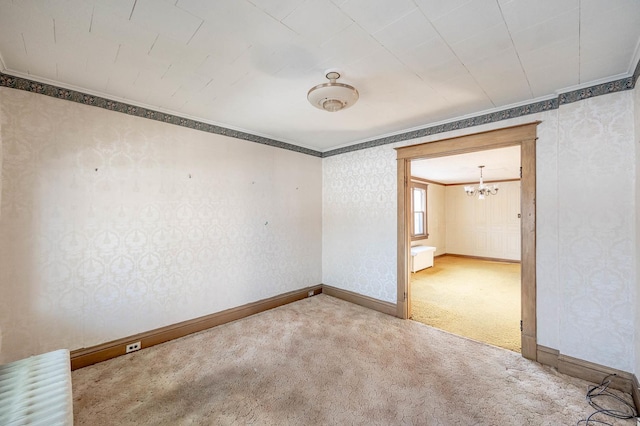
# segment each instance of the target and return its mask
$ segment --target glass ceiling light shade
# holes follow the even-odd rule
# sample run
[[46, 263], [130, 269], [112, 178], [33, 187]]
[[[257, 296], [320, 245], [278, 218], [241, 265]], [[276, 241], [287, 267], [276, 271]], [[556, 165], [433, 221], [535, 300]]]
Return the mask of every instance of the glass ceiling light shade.
[[310, 103], [317, 108], [330, 112], [336, 112], [351, 106], [359, 99], [359, 93], [353, 86], [337, 82], [337, 79], [340, 78], [340, 73], [333, 71], [326, 72], [326, 78], [329, 79], [329, 83], [320, 84], [310, 89], [307, 96]]
[[486, 166], [482, 165], [477, 167], [481, 168], [480, 169], [480, 180], [478, 188], [476, 188], [473, 186], [465, 186], [464, 189], [468, 196], [473, 196], [477, 195], [480, 200], [485, 199], [485, 196], [496, 195], [499, 189], [497, 185], [485, 185], [483, 181], [482, 169]]

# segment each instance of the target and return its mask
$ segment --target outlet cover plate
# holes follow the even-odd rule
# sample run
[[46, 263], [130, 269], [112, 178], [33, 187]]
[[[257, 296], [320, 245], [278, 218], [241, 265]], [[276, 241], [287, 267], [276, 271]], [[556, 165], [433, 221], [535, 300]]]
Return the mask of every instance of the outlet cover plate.
[[137, 342], [126, 345], [126, 353], [128, 353], [142, 349], [141, 348], [141, 342], [139, 341]]

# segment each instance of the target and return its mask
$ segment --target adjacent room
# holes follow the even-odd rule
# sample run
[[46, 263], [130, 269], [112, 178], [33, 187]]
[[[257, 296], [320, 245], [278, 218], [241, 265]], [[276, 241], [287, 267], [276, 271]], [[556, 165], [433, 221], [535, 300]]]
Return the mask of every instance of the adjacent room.
[[[213, 2], [198, 0], [0, 0], [0, 424], [294, 424], [594, 424], [634, 425], [640, 398], [640, 213], [640, 89], [640, 2], [633, 0], [463, 0], [221, 0]], [[456, 269], [464, 278], [446, 277]]]
[[520, 352], [521, 291], [520, 244], [520, 146], [412, 161], [412, 209], [414, 216], [411, 240], [412, 256], [410, 303], [412, 319], [450, 332], [514, 351]]

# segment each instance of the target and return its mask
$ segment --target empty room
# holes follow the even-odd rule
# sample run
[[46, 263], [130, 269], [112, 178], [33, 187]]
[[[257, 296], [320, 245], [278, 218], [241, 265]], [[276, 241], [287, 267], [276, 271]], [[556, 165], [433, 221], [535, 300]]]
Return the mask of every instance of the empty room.
[[[640, 399], [640, 213], [640, 88], [640, 2], [633, 0], [372, 0], [50, 0], [0, 0], [0, 424], [105, 425], [259, 424], [268, 425], [636, 424]], [[516, 264], [514, 298], [508, 304], [516, 324], [511, 348], [411, 320], [418, 295], [411, 278], [422, 275], [428, 285], [445, 258]], [[423, 315], [434, 315], [439, 306], [426, 302]], [[515, 152], [515, 164], [494, 153]], [[497, 286], [499, 278], [486, 278], [487, 288]], [[469, 299], [484, 306], [479, 293]], [[492, 327], [491, 313], [481, 316]]]
[[521, 284], [520, 191], [520, 146], [503, 148], [411, 161], [412, 184], [411, 201], [414, 218], [411, 231], [411, 278], [408, 304], [411, 309], [410, 318], [443, 330], [517, 352], [521, 349], [520, 327], [522, 299]]

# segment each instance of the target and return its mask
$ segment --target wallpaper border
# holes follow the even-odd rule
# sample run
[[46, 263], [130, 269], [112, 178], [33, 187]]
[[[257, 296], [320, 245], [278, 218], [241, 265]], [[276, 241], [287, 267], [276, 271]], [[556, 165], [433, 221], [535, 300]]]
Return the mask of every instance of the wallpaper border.
[[403, 141], [432, 135], [491, 123], [504, 120], [528, 115], [558, 108], [558, 99], [554, 98], [504, 110], [480, 115], [469, 118], [407, 132], [398, 134], [344, 147], [322, 153], [324, 158], [345, 153], [379, 146]]
[[562, 105], [584, 100], [593, 97], [633, 89], [640, 75], [640, 62], [639, 60], [632, 76], [562, 93], [555, 98], [484, 114], [439, 125], [432, 126], [367, 141], [324, 152], [317, 151], [292, 144], [244, 132], [206, 123], [113, 100], [20, 77], [0, 72], [0, 86], [27, 91], [135, 116], [163, 122], [210, 133], [217, 134], [323, 158], [437, 134], [487, 124], [555, 109]]
[[640, 73], [640, 60], [632, 76], [592, 86], [563, 93], [554, 98], [490, 113], [480, 115], [469, 118], [398, 134], [377, 139], [324, 152], [322, 156], [323, 158], [355, 151], [427, 136], [481, 125], [556, 109], [561, 105], [579, 101], [597, 96], [633, 89]]
[[40, 94], [86, 105], [93, 106], [134, 116], [140, 117], [210, 133], [217, 134], [301, 153], [317, 157], [323, 157], [321, 152], [280, 141], [244, 132], [206, 123], [121, 102], [98, 96], [39, 82], [21, 77], [17, 77], [0, 72], [0, 87], [6, 87]]

